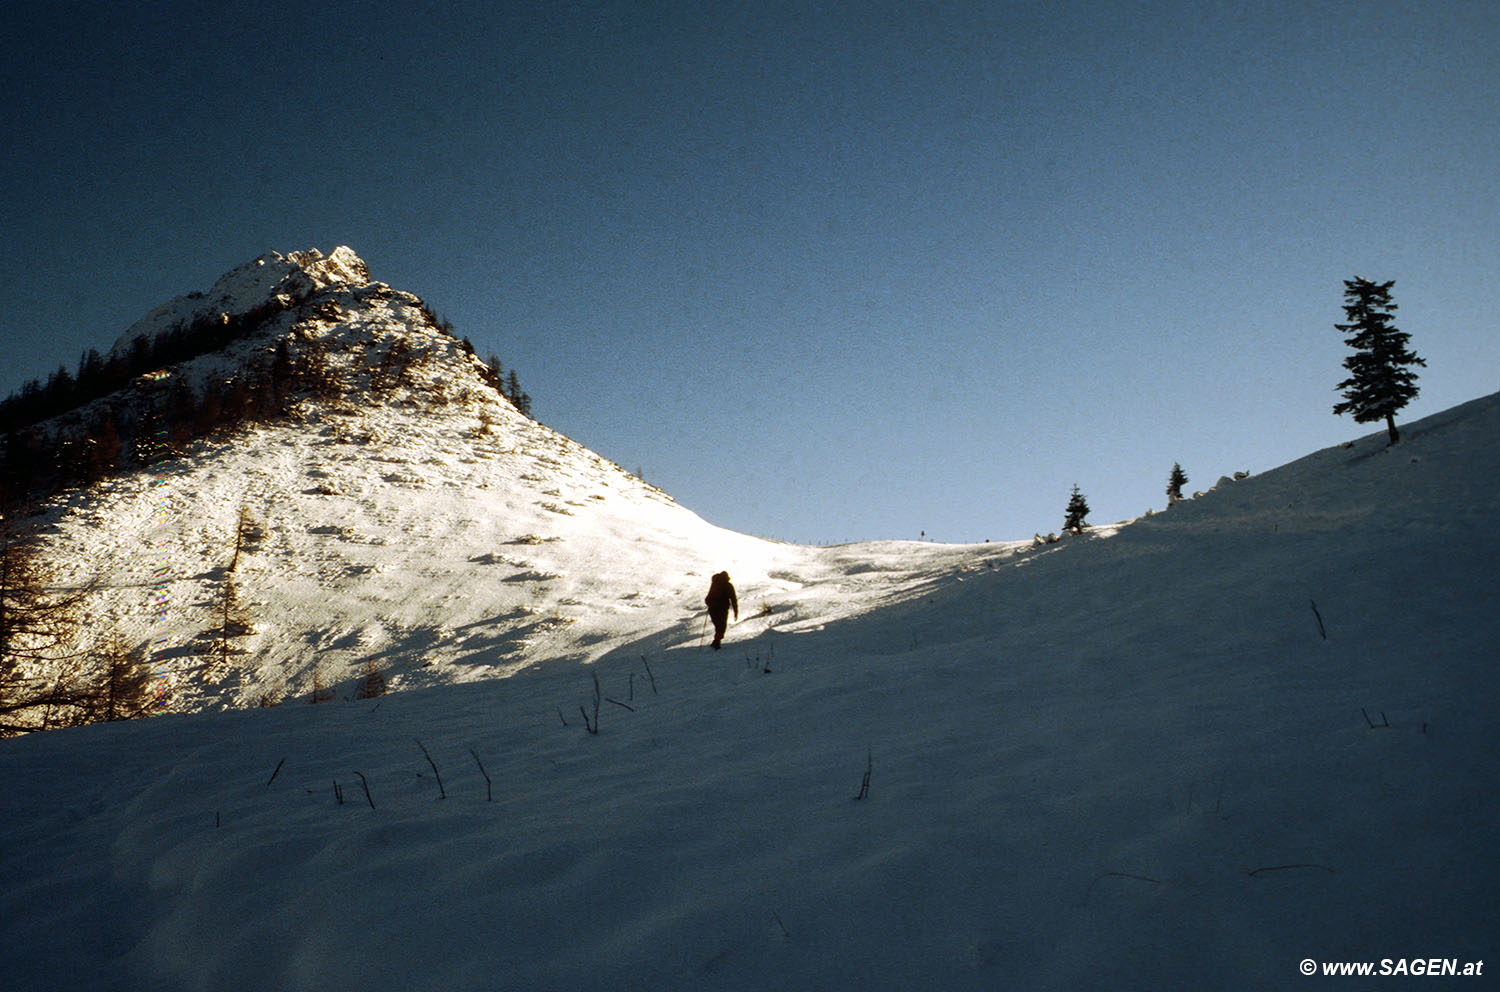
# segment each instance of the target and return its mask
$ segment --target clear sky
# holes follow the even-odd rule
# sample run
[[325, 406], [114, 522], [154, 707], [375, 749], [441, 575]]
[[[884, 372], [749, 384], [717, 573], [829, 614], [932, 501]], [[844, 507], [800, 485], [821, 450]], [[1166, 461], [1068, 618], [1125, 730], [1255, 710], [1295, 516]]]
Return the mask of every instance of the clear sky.
[[59, 3], [12, 5], [0, 23], [4, 151], [0, 155], [0, 394], [101, 347], [154, 306], [264, 252], [351, 245], [379, 280], [418, 293], [478, 346], [517, 369], [539, 419], [656, 483], [715, 524], [804, 543], [882, 538], [1013, 539], [1059, 529], [1071, 486], [1080, 485], [1099, 524], [1161, 507], [1174, 460], [1198, 490], [1237, 470], [1259, 471], [1379, 427], [1332, 416], [1342, 362], [1343, 279], [1396, 280], [1397, 323], [1427, 363], [1406, 420], [1500, 389], [1500, 344], [1492, 294], [1500, 279], [1500, 5], [1491, 0], [1332, 2], [737, 2]]

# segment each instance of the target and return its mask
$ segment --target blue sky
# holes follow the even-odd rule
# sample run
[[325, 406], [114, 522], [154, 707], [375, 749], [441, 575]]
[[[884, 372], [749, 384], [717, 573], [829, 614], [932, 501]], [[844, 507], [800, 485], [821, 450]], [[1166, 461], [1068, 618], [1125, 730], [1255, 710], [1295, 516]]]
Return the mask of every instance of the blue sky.
[[1057, 529], [1075, 482], [1102, 523], [1161, 507], [1171, 463], [1181, 462], [1194, 489], [1371, 431], [1331, 412], [1346, 350], [1336, 330], [1345, 278], [1396, 279], [1397, 323], [1428, 363], [1406, 420], [1500, 389], [1500, 338], [1488, 292], [1500, 279], [1500, 6], [1491, 2], [783, 3], [334, 3], [316, 5], [49, 3], [9, 12], [4, 21], [0, 393], [108, 344], [145, 311], [263, 252], [351, 245], [381, 281], [418, 293], [477, 345], [518, 369], [539, 419], [644, 476], [714, 523], [764, 536], [817, 543], [876, 538], [1013, 539]]

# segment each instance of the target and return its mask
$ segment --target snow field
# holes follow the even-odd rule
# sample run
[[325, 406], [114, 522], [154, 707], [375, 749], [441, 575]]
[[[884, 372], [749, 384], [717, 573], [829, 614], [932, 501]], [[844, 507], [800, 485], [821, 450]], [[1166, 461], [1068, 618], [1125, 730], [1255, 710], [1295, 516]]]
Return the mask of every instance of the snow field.
[[[1119, 528], [1047, 547], [884, 544], [808, 550], [746, 543], [741, 619], [720, 653], [698, 649], [691, 613], [605, 639], [499, 679], [395, 693], [377, 700], [164, 718], [39, 735], [1, 747], [5, 868], [1, 968], [19, 988], [49, 988], [65, 972], [96, 988], [721, 989], [1272, 988], [1306, 984], [1298, 962], [1429, 956], [1484, 959], [1494, 940], [1497, 732], [1494, 531], [1473, 524], [1494, 515], [1499, 400], [1493, 397], [1410, 427], [1396, 450], [1367, 437]], [[656, 561], [672, 610], [700, 586], [666, 570]], [[596, 673], [602, 690], [597, 736], [583, 729]], [[600, 605], [602, 584], [570, 593]], [[564, 646], [583, 619], [548, 635]], [[576, 562], [533, 561], [566, 576]], [[441, 772], [444, 800], [418, 740]], [[869, 793], [855, 802], [869, 755]], [[747, 617], [762, 594], [772, 612]]]
[[[1399, 447], [1374, 434], [1145, 517], [1053, 543], [944, 546], [902, 541], [807, 549], [725, 532], [576, 443], [522, 417], [481, 383], [475, 362], [428, 323], [415, 298], [372, 282], [358, 258], [343, 248], [330, 255], [265, 256], [140, 321], [120, 342], [204, 313], [251, 308], [280, 292], [307, 302], [266, 328], [327, 347], [344, 383], [371, 383], [389, 354], [413, 355], [393, 387], [304, 404], [299, 418], [196, 444], [186, 457], [58, 501], [46, 523], [62, 582], [99, 581], [97, 632], [150, 643], [175, 714], [0, 741], [0, 985], [7, 989], [694, 989], [944, 990], [1306, 987], [1300, 962], [1492, 955], [1500, 717], [1495, 678], [1498, 395], [1405, 426]], [[232, 573], [252, 632], [235, 640], [228, 665], [207, 650], [242, 508], [260, 531]], [[741, 611], [721, 652], [701, 648], [707, 577], [724, 568], [736, 581]], [[270, 339], [246, 341], [173, 370], [208, 384], [265, 349]], [[394, 692], [356, 701], [359, 678], [378, 669]], [[305, 705], [317, 684], [332, 686], [332, 703]]]

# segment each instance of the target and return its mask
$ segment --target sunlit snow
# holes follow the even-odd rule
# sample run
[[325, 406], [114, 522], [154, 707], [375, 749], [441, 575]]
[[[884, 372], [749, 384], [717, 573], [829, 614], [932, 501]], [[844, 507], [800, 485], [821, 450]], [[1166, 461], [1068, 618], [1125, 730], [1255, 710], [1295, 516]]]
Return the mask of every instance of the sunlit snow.
[[[1373, 434], [1142, 518], [1050, 544], [789, 546], [723, 531], [613, 465], [474, 391], [437, 411], [418, 404], [325, 410], [204, 447], [153, 476], [121, 480], [58, 515], [56, 537], [72, 576], [103, 580], [102, 613], [167, 649], [179, 708], [246, 707], [271, 692], [282, 706], [175, 715], [0, 741], [0, 984], [13, 989], [1063, 989], [1303, 987], [1300, 963], [1494, 955], [1500, 723], [1496, 557], [1498, 395], [1405, 426], [1398, 447]], [[242, 506], [266, 534], [238, 567], [255, 629], [226, 671], [190, 660]], [[741, 605], [722, 652], [703, 648], [702, 594], [718, 569], [731, 572]], [[393, 692], [357, 701], [353, 685], [371, 663], [388, 671]], [[339, 698], [305, 704], [317, 667]], [[169, 610], [150, 610], [163, 573]]]

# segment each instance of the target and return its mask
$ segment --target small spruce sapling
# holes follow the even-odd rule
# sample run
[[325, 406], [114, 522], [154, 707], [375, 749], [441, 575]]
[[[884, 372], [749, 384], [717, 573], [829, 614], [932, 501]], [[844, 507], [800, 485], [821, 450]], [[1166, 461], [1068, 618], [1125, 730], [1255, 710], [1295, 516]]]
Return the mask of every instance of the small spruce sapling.
[[1078, 486], [1074, 484], [1066, 510], [1066, 516], [1063, 531], [1079, 534], [1087, 527], [1086, 517], [1090, 509]]
[[1166, 490], [1169, 506], [1184, 499], [1182, 488], [1189, 480], [1179, 463], [1174, 463], [1169, 478]]

